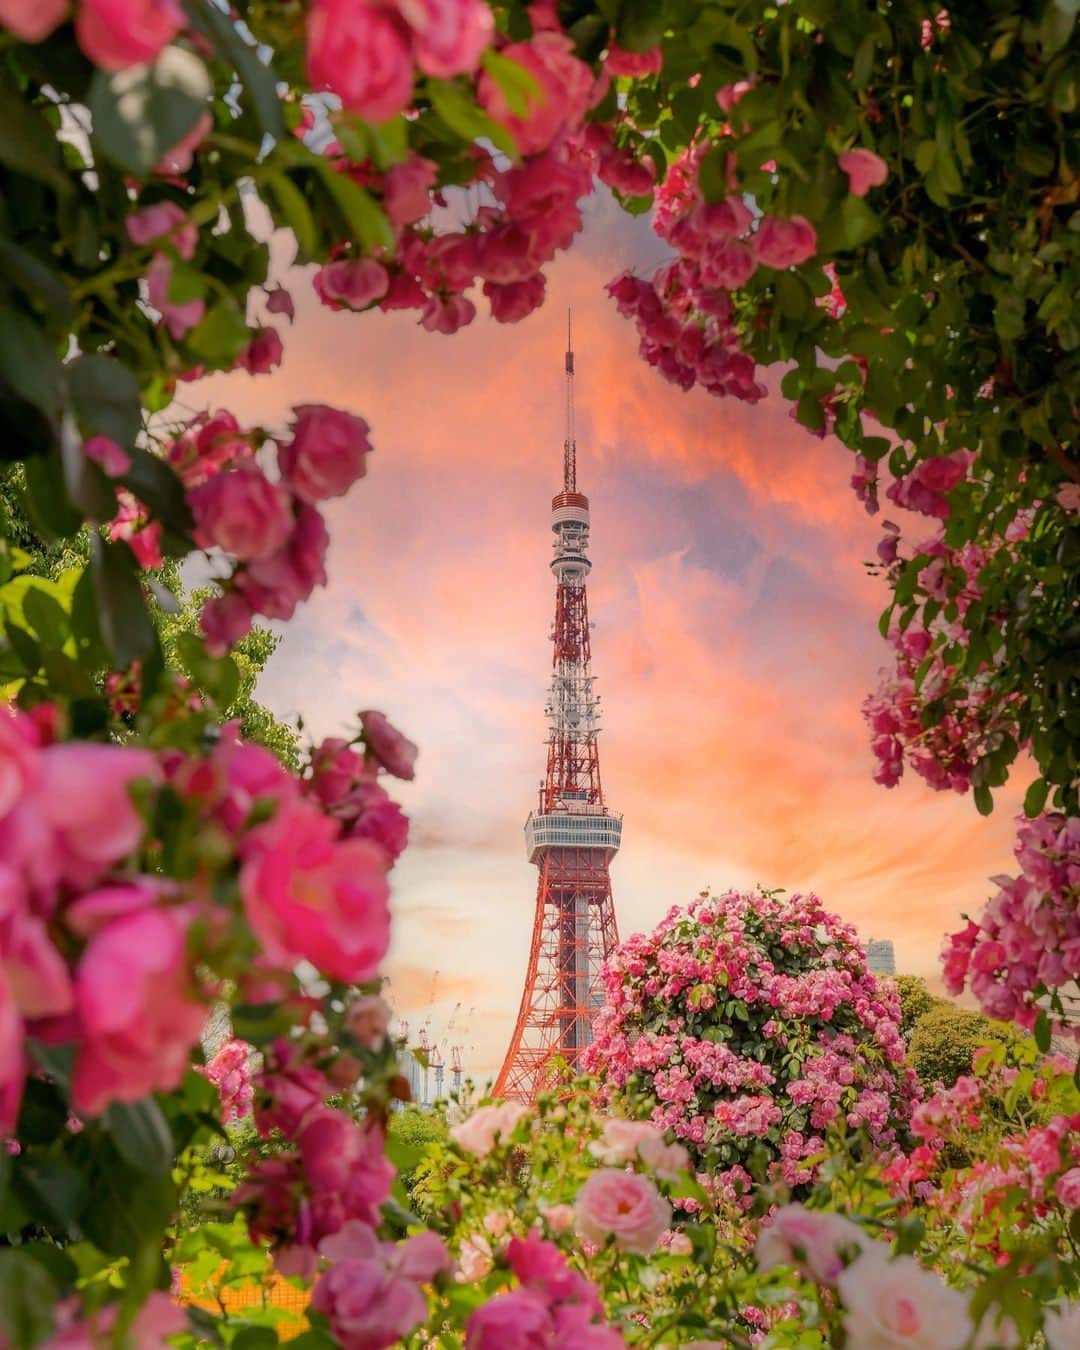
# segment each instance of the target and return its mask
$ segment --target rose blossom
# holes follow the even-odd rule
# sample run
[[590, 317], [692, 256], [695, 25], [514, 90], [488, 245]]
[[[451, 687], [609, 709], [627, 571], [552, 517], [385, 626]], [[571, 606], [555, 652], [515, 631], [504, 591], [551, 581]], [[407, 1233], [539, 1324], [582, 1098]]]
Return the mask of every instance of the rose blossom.
[[1043, 1330], [1049, 1350], [1075, 1350], [1080, 1343], [1080, 1302], [1051, 1307], [1045, 1314]]
[[110, 864], [132, 852], [142, 840], [146, 824], [131, 798], [132, 785], [143, 780], [156, 783], [161, 777], [156, 759], [148, 750], [86, 742], [72, 742], [50, 746], [41, 753], [40, 795], [37, 800], [40, 812], [57, 837], [66, 874], [74, 879], [95, 878]]
[[662, 1133], [651, 1122], [638, 1122], [615, 1117], [605, 1120], [600, 1140], [590, 1143], [589, 1152], [599, 1161], [608, 1166], [614, 1166], [630, 1162], [638, 1156], [639, 1145], [646, 1140], [663, 1141]]
[[0, 706], [0, 816], [6, 815], [37, 781], [40, 771], [37, 739], [32, 722], [21, 712], [6, 704]]
[[211, 655], [222, 655], [251, 631], [254, 614], [252, 606], [240, 591], [232, 589], [206, 600], [200, 614], [200, 627], [206, 640], [207, 648]]
[[662, 1232], [670, 1225], [671, 1205], [660, 1196], [654, 1184], [645, 1177], [617, 1169], [605, 1168], [592, 1173], [579, 1191], [575, 1206], [578, 1232], [587, 1240], [602, 1246], [613, 1234], [616, 1246], [625, 1251], [647, 1255], [655, 1248]]
[[302, 802], [281, 810], [273, 819], [252, 832], [245, 847], [246, 857], [240, 876], [241, 893], [247, 918], [269, 961], [291, 966], [298, 958], [307, 959], [329, 976], [356, 984], [373, 978], [389, 942], [387, 859], [380, 846], [366, 839], [337, 840], [337, 824]]
[[152, 61], [178, 31], [184, 22], [183, 11], [173, 0], [80, 0], [76, 13], [75, 28], [79, 45], [93, 63], [108, 71], [118, 71], [135, 64]]
[[888, 166], [882, 158], [873, 152], [864, 148], [855, 148], [841, 154], [838, 158], [839, 167], [848, 176], [851, 193], [857, 197], [864, 197], [871, 188], [880, 186], [885, 182], [888, 175]]
[[295, 408], [292, 440], [278, 446], [278, 462], [283, 476], [293, 491], [303, 500], [310, 503], [343, 495], [355, 481], [364, 475], [367, 455], [371, 449], [368, 424], [362, 419], [345, 412], [322, 405], [300, 405]]
[[494, 1259], [491, 1246], [487, 1239], [479, 1234], [473, 1234], [462, 1242], [458, 1263], [458, 1280], [463, 1283], [476, 1283], [485, 1278], [494, 1267]]
[[504, 1102], [480, 1107], [462, 1122], [450, 1128], [450, 1136], [461, 1148], [479, 1157], [486, 1156], [499, 1140], [504, 1142], [522, 1118], [528, 1115], [528, 1108], [521, 1103]]
[[1080, 1209], [1080, 1167], [1073, 1167], [1059, 1177], [1055, 1187], [1055, 1196], [1066, 1209]]
[[529, 95], [527, 109], [523, 115], [513, 113], [500, 86], [487, 71], [482, 72], [477, 84], [477, 99], [486, 112], [510, 132], [522, 154], [530, 156], [546, 149], [564, 126], [574, 127], [582, 121], [588, 108], [594, 82], [591, 70], [573, 54], [573, 42], [564, 32], [537, 32], [529, 42], [512, 43], [502, 49], [501, 55], [523, 67], [537, 81], [538, 93]]
[[399, 228], [405, 225], [414, 223], [428, 214], [431, 205], [430, 194], [436, 182], [437, 164], [413, 152], [405, 163], [393, 165], [387, 172], [382, 189], [382, 205], [392, 225]]
[[158, 253], [152, 258], [146, 274], [147, 297], [151, 306], [159, 312], [171, 336], [177, 341], [181, 341], [191, 329], [201, 321], [205, 312], [205, 300], [198, 298], [176, 303], [169, 298], [173, 267], [172, 260], [164, 254]]
[[414, 766], [418, 751], [417, 746], [396, 729], [380, 711], [368, 710], [358, 713], [369, 754], [390, 774], [405, 780], [414, 779]]
[[847, 1311], [843, 1322], [849, 1350], [893, 1350], [900, 1346], [921, 1350], [963, 1350], [972, 1334], [965, 1296], [947, 1287], [939, 1277], [922, 1269], [912, 1256], [900, 1256], [890, 1261], [884, 1252], [868, 1251], [840, 1273], [836, 1285]]
[[0, 23], [22, 41], [32, 43], [42, 42], [63, 20], [69, 11], [68, 0], [0, 0]]
[[206, 1005], [191, 998], [185, 921], [176, 909], [146, 908], [113, 918], [91, 936], [75, 973], [76, 1012], [79, 1020], [79, 1044], [72, 1081], [71, 1107], [82, 1117], [100, 1114], [112, 1101], [135, 1101], [153, 1091], [175, 1089], [188, 1067], [191, 1047], [197, 1042], [207, 1015]]
[[267, 325], [256, 330], [247, 348], [236, 358], [235, 367], [244, 369], [251, 375], [269, 373], [281, 364], [283, 353], [283, 346], [281, 338], [276, 329]]
[[163, 154], [153, 168], [154, 173], [166, 176], [185, 174], [189, 171], [193, 162], [195, 152], [213, 128], [213, 118], [210, 111], [202, 113], [188, 132]]
[[324, 520], [315, 507], [304, 505], [297, 515], [293, 531], [283, 547], [267, 557], [254, 560], [236, 582], [252, 609], [270, 618], [289, 620], [299, 603], [307, 599], [316, 585], [326, 585], [325, 558], [329, 540]]
[[181, 258], [190, 261], [194, 256], [198, 240], [198, 226], [187, 219], [187, 214], [176, 202], [162, 201], [132, 214], [125, 219], [125, 230], [131, 242], [141, 248], [164, 239], [174, 247]]
[[1069, 482], [1061, 485], [1057, 490], [1056, 499], [1059, 505], [1065, 510], [1076, 512], [1080, 512], [1080, 482]]
[[313, 89], [328, 89], [339, 95], [345, 108], [374, 123], [385, 122], [403, 110], [411, 100], [413, 87], [413, 64], [407, 36], [391, 8], [381, 8], [365, 0], [316, 0], [307, 14], [307, 70]]
[[256, 465], [245, 462], [216, 475], [187, 495], [195, 523], [194, 541], [202, 548], [217, 547], [243, 561], [267, 556], [282, 547], [294, 526], [289, 495], [281, 485], [271, 483]]
[[314, 287], [320, 299], [331, 308], [347, 307], [354, 310], [363, 310], [386, 295], [389, 285], [389, 275], [384, 265], [374, 258], [365, 257], [357, 259], [340, 259], [323, 266], [315, 276]]
[[554, 1329], [546, 1300], [534, 1290], [520, 1288], [496, 1296], [470, 1314], [466, 1327], [465, 1350], [546, 1350], [554, 1344]]
[[545, 1222], [552, 1233], [559, 1235], [569, 1231], [573, 1227], [575, 1218], [573, 1206], [565, 1203], [561, 1203], [547, 1207], [542, 1211]]
[[760, 221], [752, 240], [754, 250], [759, 261], [772, 268], [781, 269], [800, 264], [813, 257], [817, 249], [816, 233], [811, 223], [801, 216], [795, 216], [788, 220], [768, 215]]
[[83, 441], [83, 452], [87, 458], [98, 465], [109, 478], [118, 477], [128, 472], [132, 466], [131, 456], [109, 437], [104, 435], [94, 435]]
[[764, 1272], [781, 1265], [794, 1267], [820, 1283], [833, 1284], [845, 1268], [841, 1253], [847, 1248], [858, 1254], [866, 1249], [867, 1240], [863, 1230], [849, 1220], [837, 1215], [809, 1211], [800, 1204], [789, 1204], [777, 1210], [760, 1229], [755, 1247], [755, 1253], [758, 1269]]
[[399, 10], [415, 34], [414, 54], [417, 65], [424, 73], [437, 78], [448, 78], [475, 70], [482, 52], [492, 41], [494, 26], [491, 8], [482, 0], [397, 0]]
[[390, 1009], [384, 999], [377, 995], [367, 995], [353, 1000], [346, 1011], [345, 1020], [345, 1028], [355, 1040], [373, 1052], [378, 1052], [384, 1044], [390, 1017]]

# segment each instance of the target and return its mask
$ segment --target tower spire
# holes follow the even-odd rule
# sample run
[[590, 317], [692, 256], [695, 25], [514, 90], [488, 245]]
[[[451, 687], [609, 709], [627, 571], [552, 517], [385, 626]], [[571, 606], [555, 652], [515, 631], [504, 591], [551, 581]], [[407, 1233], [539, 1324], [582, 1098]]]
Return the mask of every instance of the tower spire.
[[571, 492], [576, 490], [576, 446], [574, 420], [574, 356], [572, 340], [572, 310], [568, 308], [567, 339], [567, 347], [565, 359], [566, 383], [566, 427], [564, 445], [564, 491]]
[[592, 567], [588, 554], [590, 515], [588, 498], [577, 490], [573, 414], [574, 359], [569, 315], [566, 361], [567, 407], [563, 489], [552, 501], [554, 555], [550, 565], [556, 581], [553, 665], [546, 712], [549, 725], [547, 764], [538, 804], [525, 823], [526, 850], [539, 873], [531, 948], [518, 1017], [494, 1090], [495, 1095], [530, 1103], [551, 1081], [556, 1060], [575, 1069], [593, 1037], [593, 1022], [603, 1002], [600, 969], [619, 942], [608, 868], [621, 843], [622, 816], [607, 809], [601, 784], [598, 747], [600, 704], [592, 677], [586, 581]]

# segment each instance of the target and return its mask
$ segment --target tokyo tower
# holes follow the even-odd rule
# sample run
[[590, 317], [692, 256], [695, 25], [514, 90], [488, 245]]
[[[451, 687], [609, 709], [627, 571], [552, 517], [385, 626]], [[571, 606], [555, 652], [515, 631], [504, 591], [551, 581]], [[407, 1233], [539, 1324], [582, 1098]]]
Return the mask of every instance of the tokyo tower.
[[586, 583], [589, 572], [589, 501], [577, 488], [574, 419], [574, 357], [568, 321], [568, 349], [566, 355], [566, 433], [563, 462], [563, 489], [552, 500], [553, 559], [550, 565], [556, 581], [553, 670], [546, 712], [549, 728], [546, 774], [540, 789], [538, 808], [530, 813], [524, 826], [527, 856], [539, 872], [530, 954], [518, 1017], [493, 1095], [529, 1103], [548, 1085], [556, 1059], [575, 1069], [584, 1048], [591, 1042], [594, 1017], [604, 1002], [599, 969], [619, 942], [608, 868], [621, 843], [622, 816], [606, 808], [601, 783], [597, 739], [601, 713], [590, 668], [590, 646]]

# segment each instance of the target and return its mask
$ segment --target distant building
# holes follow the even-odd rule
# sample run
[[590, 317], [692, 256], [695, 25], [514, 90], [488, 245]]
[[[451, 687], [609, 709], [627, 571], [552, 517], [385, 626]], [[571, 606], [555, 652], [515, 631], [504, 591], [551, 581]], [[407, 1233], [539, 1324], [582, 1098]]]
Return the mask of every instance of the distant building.
[[872, 974], [892, 976], [896, 970], [894, 945], [891, 940], [878, 940], [870, 939], [866, 945], [867, 967]]

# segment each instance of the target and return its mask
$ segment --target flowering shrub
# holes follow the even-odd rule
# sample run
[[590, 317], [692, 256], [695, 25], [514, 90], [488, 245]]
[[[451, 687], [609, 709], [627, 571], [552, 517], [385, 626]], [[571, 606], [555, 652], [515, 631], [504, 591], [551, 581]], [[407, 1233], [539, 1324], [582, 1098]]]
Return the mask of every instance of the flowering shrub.
[[748, 1200], [752, 1169], [799, 1187], [812, 1181], [827, 1131], [838, 1122], [854, 1130], [862, 1128], [879, 1148], [896, 1142], [917, 1091], [913, 1076], [904, 1066], [898, 997], [890, 985], [869, 975], [854, 930], [828, 913], [814, 896], [730, 892], [716, 897], [703, 895], [686, 910], [672, 909], [653, 934], [632, 936], [615, 953], [604, 972], [607, 1002], [585, 1064], [601, 1078], [606, 1096], [631, 1104], [688, 1146], [712, 1185]]

